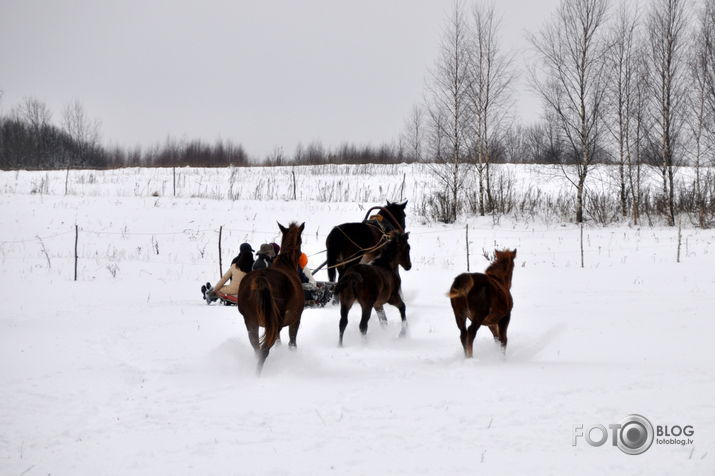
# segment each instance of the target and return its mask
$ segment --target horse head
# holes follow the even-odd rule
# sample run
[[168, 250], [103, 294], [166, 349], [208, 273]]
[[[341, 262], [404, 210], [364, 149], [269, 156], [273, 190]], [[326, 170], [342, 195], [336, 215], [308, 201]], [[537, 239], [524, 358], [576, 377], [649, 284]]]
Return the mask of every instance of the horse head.
[[299, 225], [293, 221], [287, 228], [278, 223], [279, 228], [282, 233], [282, 237], [280, 254], [289, 258], [291, 263], [297, 265], [301, 253], [302, 237], [302, 233], [304, 229], [305, 223]]
[[493, 262], [487, 269], [487, 274], [491, 274], [497, 276], [505, 281], [511, 288], [511, 283], [517, 250], [495, 250], [495, 257]]
[[407, 204], [407, 200], [402, 203], [393, 203], [388, 200], [386, 206], [378, 214], [382, 215], [386, 215], [390, 220], [392, 222], [396, 220], [397, 227], [400, 231], [404, 231], [405, 227], [405, 221], [406, 215], [405, 211]]
[[394, 231], [390, 234], [390, 239], [393, 243], [394, 249], [394, 255], [398, 265], [402, 266], [407, 271], [411, 269], [410, 246], [408, 239], [409, 239], [409, 233], [405, 233]]

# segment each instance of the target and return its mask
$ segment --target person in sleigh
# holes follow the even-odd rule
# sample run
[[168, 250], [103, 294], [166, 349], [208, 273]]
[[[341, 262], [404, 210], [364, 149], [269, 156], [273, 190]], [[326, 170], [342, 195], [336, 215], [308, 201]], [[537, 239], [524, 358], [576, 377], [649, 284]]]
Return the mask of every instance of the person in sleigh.
[[333, 293], [334, 283], [317, 282], [314, 278], [311, 271], [307, 266], [308, 262], [308, 258], [305, 253], [301, 253], [299, 260], [298, 274], [304, 291], [306, 307], [323, 307], [332, 299]]
[[251, 271], [254, 263], [253, 255], [254, 251], [249, 243], [243, 243], [240, 247], [239, 254], [233, 259], [229, 268], [216, 285], [212, 286], [208, 282], [201, 287], [204, 300], [209, 304], [220, 298], [225, 305], [236, 304], [238, 291], [241, 280], [247, 273]]

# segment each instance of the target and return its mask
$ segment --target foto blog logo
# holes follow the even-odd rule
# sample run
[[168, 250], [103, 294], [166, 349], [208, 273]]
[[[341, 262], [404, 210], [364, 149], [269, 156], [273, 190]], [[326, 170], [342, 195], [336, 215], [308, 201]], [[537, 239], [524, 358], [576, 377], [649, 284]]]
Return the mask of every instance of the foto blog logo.
[[[606, 426], [599, 424], [589, 426], [584, 428], [584, 424], [574, 424], [573, 429], [573, 446], [577, 446], [578, 440], [583, 439], [591, 446], [596, 447], [603, 446], [608, 441], [623, 452], [630, 455], [639, 455], [648, 450], [654, 442], [665, 445], [689, 445], [694, 442], [690, 438], [694, 433], [693, 425], [675, 425], [669, 426], [659, 425], [655, 427], [648, 419], [641, 415], [630, 414], [618, 423]], [[683, 436], [689, 438], [679, 438]]]

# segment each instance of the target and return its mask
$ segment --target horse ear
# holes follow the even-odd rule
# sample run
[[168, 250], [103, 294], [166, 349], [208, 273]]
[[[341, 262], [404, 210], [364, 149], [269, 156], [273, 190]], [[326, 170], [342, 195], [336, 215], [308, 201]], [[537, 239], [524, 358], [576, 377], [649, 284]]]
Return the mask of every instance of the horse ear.
[[305, 226], [305, 222], [304, 222], [300, 225], [299, 229], [301, 233], [304, 231]]
[[406, 200], [401, 204], [398, 205], [404, 210], [406, 208], [408, 201], [409, 200]]
[[516, 258], [517, 253], [517, 249], [515, 248], [512, 253], [512, 258]]
[[387, 204], [386, 205], [388, 208], [391, 204], [392, 206], [392, 204], [393, 203], [388, 200], [386, 200]]
[[278, 222], [277, 223], [279, 227], [279, 228], [284, 235], [287, 231], [287, 229]]

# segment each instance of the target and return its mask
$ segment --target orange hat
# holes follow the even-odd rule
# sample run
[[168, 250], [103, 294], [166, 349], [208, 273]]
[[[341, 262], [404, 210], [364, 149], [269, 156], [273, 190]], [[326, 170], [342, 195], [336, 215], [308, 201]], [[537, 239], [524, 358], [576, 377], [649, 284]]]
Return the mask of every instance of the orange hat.
[[302, 252], [299, 258], [299, 264], [301, 268], [305, 268], [306, 267], [308, 262], [308, 258], [306, 254]]

